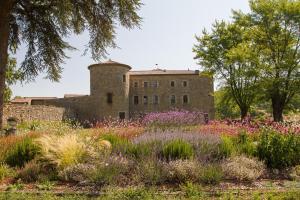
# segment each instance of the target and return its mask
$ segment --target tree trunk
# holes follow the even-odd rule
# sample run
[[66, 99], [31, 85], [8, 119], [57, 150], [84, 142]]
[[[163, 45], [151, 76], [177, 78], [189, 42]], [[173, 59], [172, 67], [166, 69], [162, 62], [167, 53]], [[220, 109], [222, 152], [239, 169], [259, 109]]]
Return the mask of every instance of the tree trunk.
[[9, 22], [10, 12], [12, 5], [12, 1], [6, 0], [2, 1], [0, 1], [0, 131], [3, 127], [3, 116], [4, 100], [5, 80], [7, 66], [8, 58], [8, 44], [10, 28], [9, 27]]
[[243, 107], [240, 107], [241, 119], [242, 120], [244, 120], [247, 116], [249, 108], [250, 107], [245, 107], [247, 106]]
[[283, 120], [283, 115], [284, 103], [282, 103], [281, 99], [278, 95], [278, 97], [273, 97], [272, 100], [273, 117], [273, 120], [276, 122], [282, 122]]

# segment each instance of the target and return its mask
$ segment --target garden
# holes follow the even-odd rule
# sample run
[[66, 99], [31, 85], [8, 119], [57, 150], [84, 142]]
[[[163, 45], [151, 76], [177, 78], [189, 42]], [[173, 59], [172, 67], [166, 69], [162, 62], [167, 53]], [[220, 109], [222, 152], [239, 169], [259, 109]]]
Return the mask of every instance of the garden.
[[227, 120], [211, 121], [206, 124], [201, 122], [202, 113], [183, 111], [171, 111], [162, 113], [150, 113], [138, 121], [107, 121], [89, 124], [90, 128], [85, 128], [79, 123], [70, 121], [64, 122], [45, 122], [41, 121], [23, 122], [18, 124], [17, 135], [0, 136], [0, 148], [0, 198], [6, 199], [10, 197], [14, 199], [86, 199], [90, 198], [104, 199], [206, 199], [210, 197], [220, 199], [296, 199], [300, 197], [300, 121], [291, 119], [283, 123], [249, 119], [242, 121]]

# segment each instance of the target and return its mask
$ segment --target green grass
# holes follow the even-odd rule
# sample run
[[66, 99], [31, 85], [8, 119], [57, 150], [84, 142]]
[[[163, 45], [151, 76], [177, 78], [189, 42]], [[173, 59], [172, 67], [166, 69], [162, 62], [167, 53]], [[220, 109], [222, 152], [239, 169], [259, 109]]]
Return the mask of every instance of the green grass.
[[278, 190], [263, 190], [243, 191], [239, 190], [221, 191], [202, 191], [200, 186], [194, 186], [189, 185], [180, 188], [183, 190], [177, 191], [161, 191], [156, 189], [150, 188], [145, 189], [144, 187], [128, 188], [109, 188], [106, 192], [99, 195], [75, 194], [56, 194], [49, 192], [33, 193], [11, 192], [4, 192], [0, 193], [0, 199], [34, 200], [44, 199], [51, 200], [73, 200], [77, 199], [81, 200], [90, 199], [100, 200], [117, 199], [123, 200], [155, 199], [159, 200], [168, 199], [219, 199], [223, 200], [238, 199], [245, 200], [249, 199], [254, 200], [258, 199], [283, 200], [298, 200], [300, 196], [300, 191], [295, 189], [286, 190], [282, 191]]

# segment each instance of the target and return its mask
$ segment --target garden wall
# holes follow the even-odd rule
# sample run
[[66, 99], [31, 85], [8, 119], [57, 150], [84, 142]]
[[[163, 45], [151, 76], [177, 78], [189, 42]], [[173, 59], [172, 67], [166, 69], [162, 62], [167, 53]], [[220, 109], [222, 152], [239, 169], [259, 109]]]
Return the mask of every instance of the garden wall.
[[73, 110], [60, 107], [51, 106], [39, 105], [21, 105], [9, 104], [4, 106], [4, 114], [3, 118], [5, 124], [9, 117], [15, 117], [20, 121], [44, 120], [47, 121], [62, 121], [62, 120], [75, 117]]

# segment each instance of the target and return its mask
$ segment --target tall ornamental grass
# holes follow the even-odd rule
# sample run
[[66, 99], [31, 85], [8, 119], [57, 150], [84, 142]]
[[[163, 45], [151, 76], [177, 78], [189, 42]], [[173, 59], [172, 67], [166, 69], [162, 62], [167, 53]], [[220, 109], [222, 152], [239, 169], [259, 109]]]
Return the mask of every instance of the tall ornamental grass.
[[42, 151], [41, 157], [45, 160], [61, 169], [75, 165], [79, 163], [84, 162], [84, 160], [89, 158], [89, 154], [90, 154], [88, 146], [84, 143], [82, 138], [75, 134], [65, 134], [67, 135], [59, 136], [49, 135], [45, 135], [37, 140], [38, 143]]

